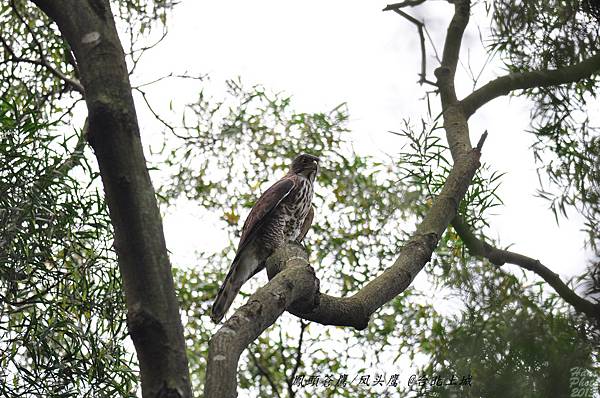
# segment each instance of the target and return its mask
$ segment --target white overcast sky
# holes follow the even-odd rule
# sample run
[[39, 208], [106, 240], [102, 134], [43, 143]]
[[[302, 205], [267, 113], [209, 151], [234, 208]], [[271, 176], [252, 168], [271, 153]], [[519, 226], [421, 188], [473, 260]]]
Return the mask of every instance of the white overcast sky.
[[[348, 103], [355, 147], [360, 152], [381, 156], [382, 151], [393, 154], [400, 150], [399, 139], [386, 131], [399, 129], [403, 120], [408, 118], [417, 123], [426, 113], [425, 91], [431, 88], [416, 83], [420, 66], [420, 55], [415, 27], [392, 12], [381, 12], [386, 2], [345, 0], [331, 1], [187, 1], [176, 6], [169, 23], [169, 34], [163, 43], [146, 55], [132, 81], [139, 84], [168, 73], [210, 74], [210, 83], [217, 94], [224, 80], [240, 76], [247, 85], [256, 84], [292, 95], [295, 109], [302, 111], [327, 111], [343, 101]], [[485, 129], [489, 131], [482, 158], [496, 170], [506, 172], [500, 191], [505, 206], [496, 208], [488, 235], [499, 239], [503, 245], [513, 244], [512, 250], [534, 257], [566, 278], [582, 272], [585, 266], [586, 253], [583, 247], [582, 218], [572, 210], [569, 218], [557, 225], [546, 201], [534, 197], [538, 184], [532, 152], [529, 148], [534, 139], [528, 134], [530, 105], [525, 100], [501, 98], [485, 106], [470, 121], [471, 140], [475, 143]], [[182, 206], [165, 217], [166, 238], [176, 264], [193, 260], [193, 253], [208, 243], [217, 247], [226, 237], [209, 227], [199, 211], [192, 206]], [[425, 22], [440, 52], [452, 8], [447, 2], [433, 0], [424, 6], [408, 11]], [[479, 70], [486, 57], [479, 39], [477, 24], [485, 37], [488, 25], [479, 5], [465, 35], [461, 60], [465, 67], [470, 59], [473, 70]], [[198, 92], [192, 84], [160, 84], [148, 89], [157, 110], [167, 110], [169, 99], [182, 104], [194, 98]], [[145, 145], [162, 133], [139, 100], [137, 105]], [[465, 96], [473, 87], [462, 67], [456, 80], [459, 97]], [[502, 65], [496, 62], [485, 70], [480, 84], [503, 73]], [[428, 46], [429, 79], [434, 80], [432, 72], [437, 62]]]

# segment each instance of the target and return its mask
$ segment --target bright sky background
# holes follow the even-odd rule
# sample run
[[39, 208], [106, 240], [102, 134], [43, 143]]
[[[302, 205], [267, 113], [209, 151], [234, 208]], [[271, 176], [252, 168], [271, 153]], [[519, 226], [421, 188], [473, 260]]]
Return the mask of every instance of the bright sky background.
[[[427, 103], [423, 99], [429, 87], [416, 84], [421, 62], [415, 26], [394, 13], [380, 11], [387, 3], [379, 1], [334, 0], [324, 1], [194, 1], [188, 0], [175, 7], [169, 23], [169, 35], [158, 47], [145, 55], [132, 81], [135, 86], [169, 73], [209, 74], [210, 80], [207, 84], [215, 95], [224, 95], [224, 80], [240, 76], [246, 85], [261, 84], [268, 89], [293, 95], [293, 109], [306, 112], [327, 111], [342, 102], [347, 102], [356, 151], [380, 156], [400, 151], [399, 139], [386, 131], [399, 130], [404, 119], [410, 119], [416, 124], [426, 115]], [[502, 245], [513, 244], [513, 250], [538, 259], [565, 279], [581, 273], [585, 267], [584, 233], [580, 231], [582, 218], [573, 212], [558, 227], [546, 201], [533, 197], [539, 186], [532, 152], [529, 148], [534, 139], [528, 134], [530, 105], [525, 100], [501, 98], [485, 106], [470, 121], [471, 140], [475, 144], [485, 129], [489, 132], [482, 159], [494, 169], [506, 173], [499, 193], [506, 205], [496, 208], [488, 235], [499, 239]], [[217, 216], [212, 218], [192, 203], [183, 203], [165, 216], [165, 235], [174, 264], [194, 266], [195, 251], [220, 249], [228, 237], [216, 227]], [[479, 40], [478, 22], [484, 38], [489, 28], [481, 5], [475, 11], [464, 38], [457, 87], [461, 99], [473, 89], [465, 68], [469, 62], [477, 74], [485, 60], [486, 54]], [[154, 107], [164, 116], [172, 99], [177, 107], [194, 100], [198, 92], [198, 85], [169, 81], [146, 88]], [[452, 8], [446, 1], [434, 1], [409, 12], [425, 22], [440, 53]], [[145, 149], [161, 140], [162, 130], [147, 110], [140, 98], [136, 98]], [[483, 72], [479, 85], [505, 72], [497, 59]], [[432, 71], [438, 65], [428, 44], [429, 80], [435, 80]], [[422, 272], [415, 282], [417, 287], [427, 287]], [[434, 112], [439, 111], [438, 98], [433, 96]]]

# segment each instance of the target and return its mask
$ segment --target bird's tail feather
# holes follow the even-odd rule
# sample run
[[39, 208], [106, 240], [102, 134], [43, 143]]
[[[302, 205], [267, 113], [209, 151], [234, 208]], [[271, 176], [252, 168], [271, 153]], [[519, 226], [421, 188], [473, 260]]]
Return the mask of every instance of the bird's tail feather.
[[214, 323], [219, 323], [222, 319], [233, 302], [241, 287], [244, 280], [236, 275], [239, 268], [235, 266], [236, 264], [234, 263], [219, 290], [214, 303], [212, 307], [211, 318]]

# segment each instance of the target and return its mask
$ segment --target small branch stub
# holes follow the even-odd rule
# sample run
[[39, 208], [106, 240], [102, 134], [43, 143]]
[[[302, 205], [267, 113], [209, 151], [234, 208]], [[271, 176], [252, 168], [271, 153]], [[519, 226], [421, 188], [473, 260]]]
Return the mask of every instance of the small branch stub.
[[488, 131], [486, 129], [480, 138], [476, 147], [476, 149], [480, 154], [482, 149], [482, 148], [486, 139], [488, 135]]

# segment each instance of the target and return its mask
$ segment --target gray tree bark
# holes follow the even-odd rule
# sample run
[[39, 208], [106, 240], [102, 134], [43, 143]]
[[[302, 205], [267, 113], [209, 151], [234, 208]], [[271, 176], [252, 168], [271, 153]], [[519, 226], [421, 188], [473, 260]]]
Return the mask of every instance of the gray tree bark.
[[115, 237], [115, 245], [128, 311], [128, 329], [136, 349], [140, 368], [143, 397], [192, 397], [184, 338], [169, 260], [165, 243], [161, 218], [145, 161], [124, 53], [117, 33], [109, 0], [31, 0], [55, 22], [72, 49], [76, 59], [87, 105], [89, 125], [88, 141], [94, 150], [98, 162]]

